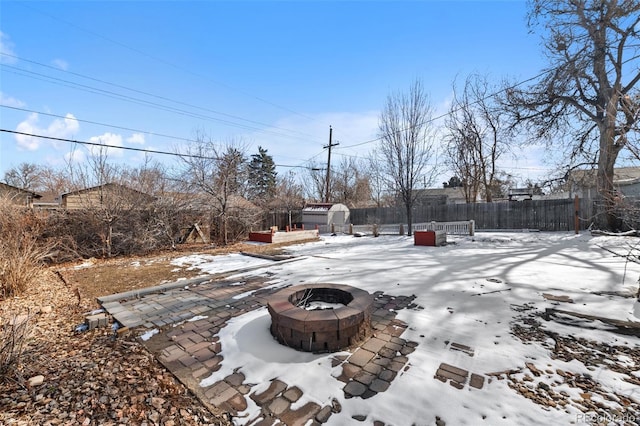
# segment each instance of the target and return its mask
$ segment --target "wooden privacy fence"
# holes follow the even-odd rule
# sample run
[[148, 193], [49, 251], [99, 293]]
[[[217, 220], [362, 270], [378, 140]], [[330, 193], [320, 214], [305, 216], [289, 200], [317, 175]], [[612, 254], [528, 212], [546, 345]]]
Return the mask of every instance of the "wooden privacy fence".
[[[319, 225], [318, 229], [320, 233], [343, 233], [347, 234], [362, 233], [384, 235], [402, 235], [407, 233], [407, 224], [382, 224], [360, 225], [345, 224], [343, 225], [334, 224], [332, 225]], [[474, 221], [459, 221], [457, 222], [433, 222], [413, 224], [413, 231], [420, 230], [442, 230], [447, 232], [447, 234], [464, 235], [468, 235], [473, 236], [475, 231]]]
[[[416, 206], [413, 212], [413, 223], [474, 221], [475, 229], [490, 230], [511, 230], [532, 229], [544, 231], [573, 231], [576, 226], [576, 209], [578, 213], [578, 229], [585, 229], [589, 227], [594, 213], [594, 203], [588, 199], [581, 199], [576, 203], [576, 199], [562, 199], [558, 200], [535, 200], [461, 204], [429, 205]], [[354, 225], [404, 223], [406, 228], [406, 215], [402, 207], [351, 209], [350, 220]]]
[[[566, 231], [585, 230], [605, 216], [602, 202], [587, 198], [577, 199], [569, 199], [512, 201], [503, 201], [487, 203], [420, 205], [413, 209], [413, 230], [421, 230], [414, 224], [463, 222], [473, 221], [475, 230], [515, 230]], [[388, 207], [386, 208], [358, 208], [350, 210], [350, 220], [354, 227], [354, 232], [372, 232], [372, 225], [377, 223], [380, 233], [399, 234], [399, 225], [403, 223], [405, 234], [407, 225], [406, 214], [403, 207]], [[617, 214], [629, 229], [640, 229], [640, 199], [627, 197]], [[269, 224], [279, 218], [278, 224], [283, 230], [289, 215], [285, 213], [276, 214], [270, 213], [268, 220]], [[334, 232], [349, 233], [349, 224], [342, 226], [334, 225]], [[332, 233], [330, 225], [320, 226], [320, 233]], [[301, 221], [299, 210], [292, 213], [293, 223]]]

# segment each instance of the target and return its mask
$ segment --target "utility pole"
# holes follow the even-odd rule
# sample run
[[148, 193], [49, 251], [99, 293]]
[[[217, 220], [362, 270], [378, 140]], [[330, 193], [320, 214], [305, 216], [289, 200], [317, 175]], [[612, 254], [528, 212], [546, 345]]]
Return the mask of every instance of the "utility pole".
[[325, 203], [329, 203], [330, 191], [330, 171], [331, 151], [332, 147], [340, 144], [338, 143], [332, 144], [332, 128], [330, 125], [329, 140], [329, 144], [323, 148], [328, 148], [328, 155], [327, 168], [325, 188], [326, 189], [325, 196]]

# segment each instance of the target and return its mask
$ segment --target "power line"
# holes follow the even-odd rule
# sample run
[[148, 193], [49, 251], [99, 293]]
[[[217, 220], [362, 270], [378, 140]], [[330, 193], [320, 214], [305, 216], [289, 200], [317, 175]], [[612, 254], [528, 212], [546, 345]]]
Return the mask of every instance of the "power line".
[[151, 59], [192, 75], [203, 79], [210, 82], [227, 88], [277, 108], [294, 114], [310, 120], [315, 121], [313, 118], [286, 107], [277, 104], [247, 92], [240, 90], [221, 82], [216, 81], [207, 76], [182, 67], [164, 59], [157, 57], [118, 41], [109, 38], [93, 31], [87, 29], [38, 9], [28, 6], [23, 3], [22, 6], [36, 11], [50, 18], [64, 23], [81, 31], [102, 39], [111, 43], [139, 54]]
[[149, 153], [191, 158], [206, 159], [217, 159], [214, 157], [195, 155], [179, 154], [166, 151], [139, 148], [113, 145], [85, 141], [81, 141], [72, 139], [55, 137], [24, 132], [15, 131], [7, 129], [0, 129], [0, 132], [10, 133], [12, 134], [45, 139], [50, 140], [73, 143], [81, 145], [95, 146], [103, 148], [110, 148]]
[[[84, 91], [158, 109], [194, 118], [216, 121], [227, 125], [288, 138], [298, 138], [299, 136], [285, 134], [220, 118], [189, 111], [175, 107], [161, 104], [108, 90], [91, 86], [68, 80], [63, 79], [5, 64], [0, 64], [1, 67], [13, 70], [14, 73], [23, 76]], [[309, 138], [314, 136], [305, 133], [247, 119], [179, 101], [111, 83], [89, 77], [83, 76], [85, 78], [146, 95], [193, 108], [220, 115], [228, 116], [235, 119], [304, 136]], [[0, 52], [3, 55], [21, 59], [21, 58]]]
[[[166, 138], [179, 140], [187, 142], [198, 142], [197, 140], [154, 132], [116, 125], [103, 123], [89, 120], [80, 119], [74, 116], [73, 120], [83, 123], [91, 124], [111, 128], [152, 135]], [[23, 108], [4, 105], [0, 104], [0, 107], [24, 112], [33, 113], [46, 116], [64, 119], [68, 119], [70, 117]]]
[[[94, 142], [74, 140], [74, 139], [63, 138], [16, 131], [0, 128], [0, 132], [3, 132], [12, 134], [38, 138], [57, 141], [74, 143], [81, 145], [94, 146], [102, 148], [109, 148], [155, 154], [167, 155], [177, 157], [181, 157], [201, 159], [216, 160], [221, 159], [218, 157], [214, 157], [191, 154], [183, 154], [165, 151], [122, 146], [112, 145]], [[275, 166], [289, 168], [307, 168], [302, 166], [296, 166], [280, 164], [275, 164]]]
[[[507, 91], [529, 82], [537, 79], [555, 70], [546, 70], [536, 75], [490, 94], [472, 103], [472, 105], [496, 96], [503, 92]], [[427, 124], [439, 120], [448, 116], [452, 112], [458, 112], [462, 107], [459, 107], [435, 117], [430, 118], [418, 123], [396, 131], [395, 133], [399, 133]], [[385, 138], [388, 135], [384, 135], [373, 139], [349, 145], [344, 146], [336, 149], [344, 149], [356, 147], [379, 141]]]
[[[123, 130], [140, 133], [188, 142], [199, 142], [198, 140], [160, 133], [151, 131], [116, 125], [81, 119], [74, 116], [73, 120], [78, 122], [96, 125]], [[25, 108], [16, 107], [0, 104], [0, 107], [20, 111], [38, 114], [63, 119], [69, 119], [69, 117]], [[288, 165], [276, 164], [277, 166], [291, 168], [301, 168], [308, 169], [312, 167], [308, 166], [304, 166], [303, 164], [308, 163], [315, 158], [324, 153], [324, 149], [306, 160], [299, 160], [302, 162], [298, 165]], [[145, 152], [151, 152], [153, 151], [141, 149]], [[341, 155], [345, 156], [348, 154], [341, 154], [337, 153], [336, 155]], [[123, 148], [116, 146], [111, 146], [115, 148]], [[49, 138], [44, 136], [40, 136], [44, 138]], [[157, 153], [166, 153], [161, 151]], [[15, 132], [16, 134], [20, 134], [19, 132]], [[35, 137], [39, 135], [31, 135]], [[79, 141], [71, 141], [77, 143]], [[101, 144], [100, 146], [106, 146]]]
[[[140, 132], [153, 135], [181, 140], [188, 142], [198, 142], [196, 140], [149, 131], [137, 129], [111, 124], [103, 123], [87, 120], [79, 119], [74, 116], [74, 120], [80, 122], [85, 122], [90, 124], [99, 125], [106, 127], [121, 129], [131, 131]], [[42, 112], [28, 109], [8, 106], [0, 104], [0, 107], [40, 114], [53, 117], [67, 119], [68, 117], [55, 114]], [[306, 160], [301, 160], [300, 165], [280, 165], [281, 167], [296, 168], [309, 168], [309, 167], [302, 165], [309, 162], [314, 158], [320, 155], [325, 151], [321, 151], [313, 156]], [[290, 137], [294, 137], [289, 135], [283, 135], [279, 133], [266, 131], [253, 128], [247, 126], [237, 125], [240, 127], [261, 131], [264, 133], [271, 133], [277, 136]], [[172, 110], [162, 106], [158, 108], [170, 111]], [[184, 113], [181, 115], [190, 115], [196, 117], [199, 115]], [[141, 103], [132, 100], [133, 103]]]

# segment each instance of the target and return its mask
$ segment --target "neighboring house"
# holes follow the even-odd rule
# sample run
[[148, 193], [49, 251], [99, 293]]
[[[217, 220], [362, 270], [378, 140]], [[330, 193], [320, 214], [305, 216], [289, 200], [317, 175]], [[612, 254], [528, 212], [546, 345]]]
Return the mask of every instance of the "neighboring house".
[[423, 205], [434, 204], [438, 205], [447, 204], [459, 204], [466, 203], [465, 195], [462, 187], [449, 187], [445, 188], [431, 188], [415, 190], [413, 192], [417, 195], [415, 205]]
[[[581, 198], [593, 198], [597, 196], [597, 178], [596, 180], [597, 170], [593, 169], [580, 169], [569, 172], [567, 179], [567, 190], [571, 197], [577, 195]], [[640, 167], [622, 167], [614, 169], [614, 176], [613, 183], [615, 188], [627, 197], [640, 197]]]
[[59, 196], [50, 192], [48, 193], [43, 193], [41, 198], [33, 202], [33, 208], [40, 211], [45, 210], [55, 210], [60, 209], [60, 202]]
[[117, 206], [123, 208], [143, 207], [154, 200], [152, 196], [116, 183], [105, 184], [66, 193], [61, 195], [60, 200], [60, 204], [63, 209], [74, 210], [87, 208], [110, 207]]
[[42, 196], [34, 192], [3, 183], [0, 183], [0, 196], [4, 197], [8, 197], [14, 204], [30, 208], [33, 208], [34, 199], [35, 200], [42, 198]]

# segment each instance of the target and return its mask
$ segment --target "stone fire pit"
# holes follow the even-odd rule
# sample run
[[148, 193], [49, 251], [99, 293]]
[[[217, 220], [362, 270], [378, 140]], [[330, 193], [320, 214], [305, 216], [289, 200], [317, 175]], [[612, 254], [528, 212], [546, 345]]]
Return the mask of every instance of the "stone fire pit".
[[272, 319], [270, 332], [280, 343], [300, 350], [312, 352], [332, 352], [351, 346], [371, 335], [371, 312], [373, 304], [373, 296], [366, 291], [351, 286], [325, 283], [294, 286], [282, 290], [273, 295], [268, 302], [268, 309]]

